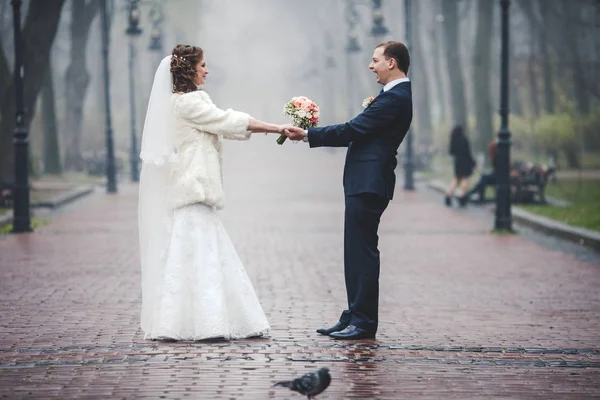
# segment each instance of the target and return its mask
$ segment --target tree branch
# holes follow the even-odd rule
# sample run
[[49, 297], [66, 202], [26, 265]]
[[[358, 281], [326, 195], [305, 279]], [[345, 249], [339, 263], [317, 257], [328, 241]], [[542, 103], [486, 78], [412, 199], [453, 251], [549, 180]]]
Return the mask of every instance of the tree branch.
[[2, 41], [0, 41], [0, 86], [4, 88], [2, 95], [0, 99], [0, 116], [6, 111], [6, 105], [10, 99], [10, 96], [13, 90], [8, 90], [12, 84], [12, 76], [8, 62], [4, 51], [4, 47]]

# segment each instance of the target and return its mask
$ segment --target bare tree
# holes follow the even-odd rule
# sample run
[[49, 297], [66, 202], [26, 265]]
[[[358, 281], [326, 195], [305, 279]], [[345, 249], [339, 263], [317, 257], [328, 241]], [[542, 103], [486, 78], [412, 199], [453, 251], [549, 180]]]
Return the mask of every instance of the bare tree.
[[[570, 57], [572, 82], [573, 82], [573, 89], [575, 99], [579, 113], [584, 115], [590, 113], [590, 95], [587, 86], [587, 81], [580, 48], [580, 40], [568, 40], [568, 35], [563, 35], [563, 51], [567, 51]], [[564, 17], [563, 21], [566, 32], [572, 32], [572, 34], [579, 38], [583, 33], [580, 28], [581, 14], [583, 9], [585, 12], [584, 4], [572, 4], [572, 2], [562, 0], [562, 13]]]
[[536, 61], [537, 57], [537, 35], [532, 26], [530, 25], [529, 33], [530, 41], [530, 48], [527, 67], [529, 86], [529, 96], [531, 104], [531, 108], [533, 117], [536, 118], [540, 115], [541, 107], [539, 102], [538, 81], [538, 70]]
[[413, 2], [414, 14], [414, 19], [418, 22], [412, 25], [413, 35], [413, 45], [411, 49], [412, 65], [412, 75], [420, 89], [414, 93], [415, 103], [415, 114], [417, 118], [418, 136], [422, 145], [428, 148], [432, 143], [432, 120], [429, 81], [426, 73], [425, 62], [424, 49], [421, 36], [422, 34], [421, 29], [422, 25], [419, 21], [422, 13], [422, 3], [418, 1]]
[[[33, 1], [29, 6], [23, 29], [22, 36], [24, 47], [24, 68], [25, 72], [24, 87], [26, 114], [26, 127], [30, 124], [34, 111], [36, 100], [45, 78], [50, 56], [52, 45], [59, 23], [61, 10], [65, 0], [47, 0], [43, 1]], [[6, 56], [0, 47], [0, 87], [4, 88], [0, 95], [0, 109], [2, 116], [0, 123], [0, 180], [10, 181], [14, 175], [14, 158], [12, 140], [15, 123], [15, 91], [11, 73]]]
[[477, 1], [477, 26], [473, 59], [473, 96], [476, 120], [476, 134], [473, 148], [485, 154], [488, 142], [493, 135], [492, 112], [490, 83], [492, 36], [494, 8], [495, 4], [489, 1]]
[[[540, 55], [542, 63], [542, 74], [544, 90], [544, 104], [545, 112], [550, 114], [554, 113], [555, 109], [554, 77], [552, 70], [553, 65], [551, 61], [549, 48], [548, 47], [548, 36], [547, 27], [538, 23], [536, 29], [538, 33], [538, 37], [540, 50]], [[547, 2], [538, 2], [542, 14], [542, 18], [546, 17], [548, 13], [548, 6]], [[530, 20], [534, 21], [533, 15]]]
[[55, 174], [61, 174], [61, 168], [58, 133], [55, 100], [55, 94], [53, 80], [53, 72], [52, 63], [50, 63], [42, 89], [41, 94], [41, 103], [43, 124], [44, 146], [44, 155], [43, 159], [44, 163], [44, 173]]
[[545, 112], [551, 114], [555, 112], [555, 100], [553, 66], [549, 46], [551, 24], [549, 20], [551, 18], [550, 9], [551, 5], [547, 2], [536, 0], [518, 0], [518, 4], [529, 22], [531, 35], [539, 51], [539, 65], [541, 72], [543, 86], [544, 108]]
[[90, 75], [87, 69], [86, 60], [86, 50], [91, 24], [99, 9], [97, 0], [73, 0], [71, 6], [70, 34], [71, 38], [70, 62], [65, 74], [66, 100], [66, 121], [65, 126], [66, 142], [65, 169], [79, 171], [83, 169], [83, 163], [81, 146], [84, 100], [90, 80]]
[[446, 41], [446, 58], [448, 65], [447, 69], [449, 74], [453, 116], [453, 125], [462, 125], [466, 132], [467, 112], [467, 107], [464, 87], [462, 61], [458, 50], [460, 41], [459, 36], [458, 0], [444, 0], [442, 3]]

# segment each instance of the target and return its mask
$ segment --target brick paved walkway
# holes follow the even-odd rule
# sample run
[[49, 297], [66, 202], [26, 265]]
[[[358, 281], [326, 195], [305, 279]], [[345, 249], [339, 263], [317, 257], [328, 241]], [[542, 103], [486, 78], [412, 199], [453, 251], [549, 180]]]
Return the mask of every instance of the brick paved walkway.
[[357, 343], [338, 342], [316, 335], [314, 329], [332, 323], [344, 305], [342, 266], [343, 197], [340, 184], [344, 153], [308, 149], [301, 144], [277, 147], [272, 138], [256, 137], [249, 143], [227, 144], [225, 172], [228, 202], [222, 217], [257, 289], [273, 328], [268, 338], [231, 342], [166, 343], [145, 341], [139, 328], [140, 282], [137, 247], [135, 186], [121, 185], [119, 195], [108, 197], [101, 192], [60, 214], [48, 226], [33, 234], [0, 238], [0, 398], [90, 398], [301, 399], [300, 395], [269, 387], [273, 382], [328, 365], [335, 380], [319, 399], [481, 398], [600, 398], [600, 267], [513, 236], [490, 235], [488, 226], [430, 201], [418, 193], [404, 193], [399, 185], [397, 196], [386, 212], [380, 229], [382, 258], [380, 329], [377, 340]]

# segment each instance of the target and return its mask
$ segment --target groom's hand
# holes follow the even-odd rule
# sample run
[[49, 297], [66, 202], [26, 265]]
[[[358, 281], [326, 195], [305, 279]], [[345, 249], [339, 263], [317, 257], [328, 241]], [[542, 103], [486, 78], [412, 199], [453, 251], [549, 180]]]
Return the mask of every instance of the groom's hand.
[[288, 126], [290, 127], [286, 127], [284, 134], [290, 139], [296, 141], [301, 140], [304, 138], [305, 134], [303, 129], [293, 126]]

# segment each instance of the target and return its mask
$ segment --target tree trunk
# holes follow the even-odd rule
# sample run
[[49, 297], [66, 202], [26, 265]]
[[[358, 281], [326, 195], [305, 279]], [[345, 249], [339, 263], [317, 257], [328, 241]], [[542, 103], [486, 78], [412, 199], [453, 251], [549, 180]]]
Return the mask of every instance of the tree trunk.
[[[546, 113], [551, 114], [555, 112], [554, 81], [552, 70], [553, 65], [548, 47], [548, 35], [546, 30], [546, 26], [540, 24], [537, 29], [539, 42], [542, 71], [542, 75], [544, 90], [544, 109]], [[545, 20], [548, 14], [547, 10], [548, 6], [548, 2], [539, 2], [542, 19]]]
[[571, 59], [571, 72], [575, 99], [578, 111], [580, 115], [587, 115], [590, 111], [590, 97], [586, 82], [586, 76], [582, 61], [581, 52], [579, 46], [580, 40], [572, 38], [584, 34], [578, 25], [581, 18], [581, 4], [573, 4], [569, 1], [563, 1], [563, 11], [565, 31], [571, 33], [568, 35], [564, 35], [563, 40], [565, 41], [564, 46], [568, 51]]
[[[524, 0], [519, 0], [517, 3], [523, 11], [529, 23], [532, 46], [532, 52], [530, 56], [529, 71], [529, 78], [531, 86], [531, 90], [537, 90], [537, 80], [531, 80], [535, 74], [533, 61], [539, 55], [539, 61], [537, 64], [541, 71], [541, 77], [543, 85], [544, 112], [551, 114], [555, 112], [555, 105], [553, 67], [548, 45], [550, 32], [546, 27], [550, 29], [555, 29], [555, 22], [549, 21], [552, 17], [549, 7], [553, 5], [545, 0], [540, 1]], [[534, 109], [539, 110], [534, 114], [538, 116], [540, 108], [538, 97], [535, 98]], [[539, 50], [539, 54], [535, 53]]]
[[494, 134], [493, 130], [490, 79], [493, 18], [495, 4], [488, 1], [479, 1], [477, 4], [477, 27], [473, 60], [473, 99], [475, 107], [476, 120], [474, 142], [473, 148], [478, 152], [487, 153], [487, 147], [490, 140]]
[[[517, 115], [523, 115], [523, 100], [522, 95], [521, 86], [525, 84], [524, 82], [520, 82], [518, 78], [519, 75], [514, 73], [514, 69], [516, 63], [512, 62], [514, 63], [508, 68], [513, 68], [513, 71], [509, 71], [509, 89], [510, 93], [509, 100], [509, 110], [512, 114]], [[516, 54], [516, 50], [515, 46], [509, 46], [509, 56], [510, 60], [517, 60]]]
[[65, 73], [66, 105], [65, 133], [68, 139], [66, 143], [65, 166], [66, 170], [82, 171], [84, 167], [81, 146], [84, 101], [90, 78], [86, 64], [86, 50], [89, 33], [89, 29], [98, 10], [98, 0], [92, 0], [86, 3], [79, 0], [72, 0], [72, 12], [70, 28], [71, 40], [70, 63]]
[[413, 61], [411, 64], [412, 76], [420, 89], [414, 93], [414, 98], [416, 106], [415, 113], [417, 121], [419, 144], [428, 149], [432, 144], [432, 128], [431, 119], [432, 121], [429, 81], [426, 74], [424, 48], [422, 44], [419, 19], [422, 5], [419, 1], [413, 1], [414, 20], [418, 22], [412, 25], [413, 34], [411, 35], [413, 39], [411, 56]]
[[459, 49], [459, 24], [457, 5], [457, 0], [444, 0], [442, 3], [444, 19], [443, 23], [445, 32], [446, 40], [445, 51], [446, 49], [446, 60], [448, 64], [448, 70], [450, 82], [451, 99], [453, 114], [452, 121], [452, 125], [462, 125], [466, 133], [468, 131], [466, 123], [467, 122], [466, 101], [462, 74], [463, 70]]
[[437, 88], [439, 92], [440, 112], [440, 119], [443, 123], [447, 122], [451, 119], [450, 102], [450, 84], [448, 81], [448, 68], [446, 65], [444, 58], [444, 49], [445, 45], [443, 37], [444, 37], [444, 30], [442, 22], [438, 21], [437, 17], [443, 13], [441, 0], [433, 0], [433, 6], [436, 16], [436, 20], [431, 37], [432, 41], [432, 48], [434, 67], [434, 74], [437, 80]]
[[567, 162], [568, 168], [577, 169], [581, 169], [580, 149], [575, 145], [570, 145], [572, 146], [567, 146], [562, 149], [565, 156]]
[[43, 127], [44, 141], [44, 173], [53, 174], [61, 174], [61, 170], [58, 133], [55, 101], [52, 68], [49, 64], [47, 75], [42, 88], [41, 99]]
[[[25, 119], [25, 125], [28, 130], [33, 115], [38, 94], [45, 78], [52, 46], [59, 23], [61, 10], [65, 0], [46, 0], [44, 1], [34, 1], [30, 3], [22, 34], [24, 50], [24, 93], [26, 114]], [[4, 71], [7, 65], [3, 51], [0, 56], [4, 60], [0, 60], [0, 84], [3, 88], [0, 99], [0, 108], [2, 115], [0, 122], [0, 181], [12, 181], [14, 177], [14, 154], [12, 142], [15, 125], [15, 89], [11, 78], [6, 79]]]
[[529, 28], [530, 36], [530, 49], [527, 67], [529, 84], [529, 94], [531, 106], [531, 113], [534, 119], [540, 115], [540, 108], [538, 88], [538, 78], [536, 65], [537, 47], [537, 36], [532, 24]]

